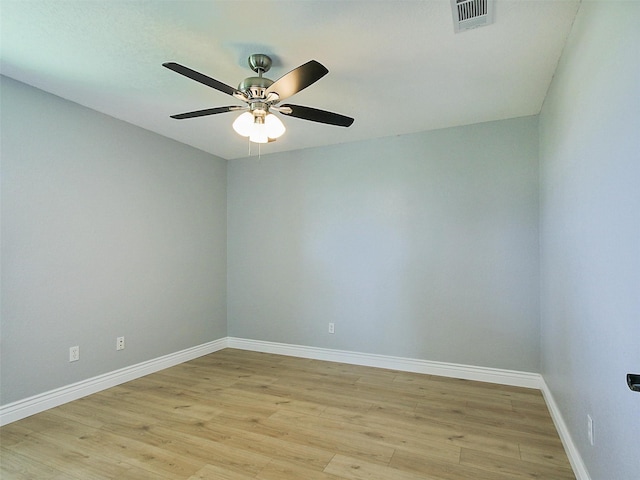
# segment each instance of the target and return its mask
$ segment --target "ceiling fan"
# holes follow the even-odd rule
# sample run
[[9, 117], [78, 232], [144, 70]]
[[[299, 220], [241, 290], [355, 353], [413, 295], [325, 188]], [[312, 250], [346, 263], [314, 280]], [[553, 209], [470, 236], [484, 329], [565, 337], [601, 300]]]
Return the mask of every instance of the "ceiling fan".
[[281, 121], [272, 112], [302, 119], [337, 126], [348, 127], [355, 121], [351, 117], [310, 107], [288, 104], [278, 105], [281, 101], [294, 95], [317, 81], [329, 72], [318, 61], [312, 60], [300, 66], [274, 81], [262, 76], [271, 69], [272, 59], [264, 54], [251, 54], [248, 59], [249, 66], [258, 76], [245, 78], [239, 85], [237, 89], [196, 71], [174, 62], [163, 63], [163, 66], [191, 79], [234, 97], [244, 102], [247, 106], [224, 106], [171, 115], [175, 119], [185, 119], [236, 111], [244, 111], [233, 123], [233, 127], [236, 132], [256, 143], [267, 143], [280, 137], [286, 130]]

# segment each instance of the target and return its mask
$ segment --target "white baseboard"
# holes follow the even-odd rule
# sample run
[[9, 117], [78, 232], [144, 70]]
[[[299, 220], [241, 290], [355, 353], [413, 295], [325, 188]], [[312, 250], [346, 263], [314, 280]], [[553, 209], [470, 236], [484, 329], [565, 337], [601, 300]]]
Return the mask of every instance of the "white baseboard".
[[0, 406], [0, 426], [16, 421], [66, 403], [106, 389], [182, 363], [222, 349], [227, 346], [227, 340], [225, 338], [190, 348], [131, 366], [127, 367], [37, 395], [5, 405]]
[[539, 389], [541, 390], [559, 435], [572, 468], [577, 480], [592, 480], [584, 462], [574, 442], [567, 426], [557, 404], [556, 403], [550, 390], [543, 378]]
[[228, 337], [227, 342], [228, 347], [232, 348], [321, 360], [419, 373], [507, 385], [540, 389], [542, 382], [542, 377], [536, 373], [524, 372], [423, 360], [416, 359], [329, 349], [261, 341]]

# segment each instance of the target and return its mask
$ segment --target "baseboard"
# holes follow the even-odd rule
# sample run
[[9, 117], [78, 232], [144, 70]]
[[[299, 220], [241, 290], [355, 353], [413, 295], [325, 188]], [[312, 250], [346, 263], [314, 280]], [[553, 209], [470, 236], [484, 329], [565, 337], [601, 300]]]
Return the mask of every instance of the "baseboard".
[[321, 360], [419, 373], [515, 386], [540, 389], [542, 381], [540, 374], [466, 365], [390, 356], [355, 352], [261, 341], [229, 337], [227, 341], [228, 348], [232, 348]]
[[558, 406], [555, 401], [553, 396], [549, 388], [543, 378], [542, 379], [540, 388], [550, 412], [553, 421], [558, 432], [575, 475], [577, 480], [592, 480], [584, 462], [574, 442]]
[[0, 426], [16, 421], [66, 403], [106, 389], [211, 353], [227, 347], [227, 339], [223, 338], [137, 364], [56, 389], [5, 405], [0, 406]]

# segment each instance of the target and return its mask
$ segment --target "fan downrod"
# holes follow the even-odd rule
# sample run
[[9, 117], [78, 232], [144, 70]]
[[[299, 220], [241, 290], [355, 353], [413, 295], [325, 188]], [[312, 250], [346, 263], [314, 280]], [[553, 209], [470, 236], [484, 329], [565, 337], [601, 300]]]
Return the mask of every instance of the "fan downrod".
[[251, 54], [248, 59], [248, 64], [252, 70], [260, 75], [269, 71], [271, 67], [272, 63], [271, 59], [268, 55], [264, 54]]

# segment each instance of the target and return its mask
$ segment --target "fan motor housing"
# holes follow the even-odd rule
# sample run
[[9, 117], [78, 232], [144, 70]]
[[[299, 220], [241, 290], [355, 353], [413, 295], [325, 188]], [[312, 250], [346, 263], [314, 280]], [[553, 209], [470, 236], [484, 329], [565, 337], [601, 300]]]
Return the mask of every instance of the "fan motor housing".
[[263, 77], [248, 77], [243, 80], [238, 86], [238, 90], [247, 94], [251, 98], [259, 98], [263, 97], [266, 89], [274, 83], [273, 81], [267, 78]]

